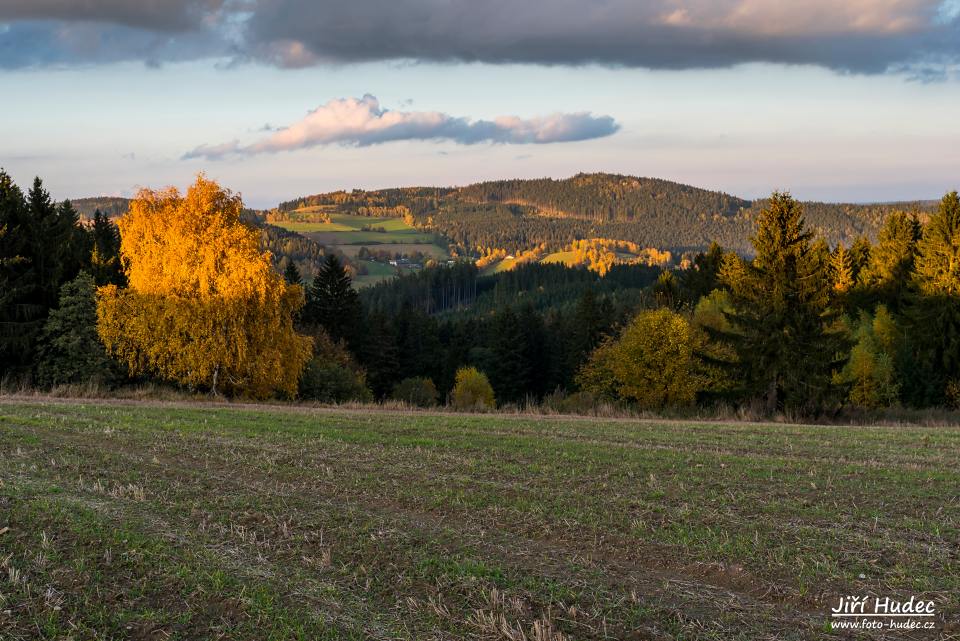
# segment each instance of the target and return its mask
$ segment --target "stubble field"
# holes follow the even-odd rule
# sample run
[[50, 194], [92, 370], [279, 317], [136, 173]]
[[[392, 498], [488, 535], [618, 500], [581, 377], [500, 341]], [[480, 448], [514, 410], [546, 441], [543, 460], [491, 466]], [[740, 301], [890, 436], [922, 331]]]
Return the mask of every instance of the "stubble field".
[[531, 639], [793, 639], [848, 638], [829, 630], [828, 612], [840, 595], [918, 596], [937, 602], [936, 632], [858, 632], [855, 638], [950, 638], [960, 634], [960, 427], [840, 427], [466, 415], [244, 406], [6, 399], [0, 405], [0, 639]]

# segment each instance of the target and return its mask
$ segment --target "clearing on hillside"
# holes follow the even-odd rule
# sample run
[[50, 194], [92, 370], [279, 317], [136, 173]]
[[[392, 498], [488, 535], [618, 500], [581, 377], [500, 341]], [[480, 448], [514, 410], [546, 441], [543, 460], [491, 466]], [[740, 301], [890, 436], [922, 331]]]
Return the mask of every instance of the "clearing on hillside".
[[0, 408], [0, 638], [269, 639], [484, 639], [556, 641], [568, 639], [791, 639], [852, 638], [830, 630], [829, 612], [840, 595], [916, 596], [936, 603], [936, 631], [900, 636], [885, 630], [859, 631], [854, 638], [943, 638], [958, 634], [960, 579], [960, 428], [847, 427], [572, 419], [102, 401], [78, 402], [2, 399]]

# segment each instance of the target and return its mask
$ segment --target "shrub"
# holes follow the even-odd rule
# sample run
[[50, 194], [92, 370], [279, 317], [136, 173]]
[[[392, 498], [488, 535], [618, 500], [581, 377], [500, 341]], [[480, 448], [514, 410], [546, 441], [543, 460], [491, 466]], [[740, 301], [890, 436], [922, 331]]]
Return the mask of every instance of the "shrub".
[[486, 375], [473, 367], [462, 367], [456, 373], [456, 381], [452, 392], [451, 401], [454, 408], [462, 410], [491, 409], [495, 407], [495, 399], [494, 392]]
[[689, 325], [683, 317], [667, 309], [643, 311], [634, 318], [617, 340], [604, 343], [592, 355], [578, 376], [578, 382], [583, 389], [598, 395], [632, 402], [642, 409], [658, 409], [668, 406], [686, 405], [693, 402], [696, 388], [693, 366], [693, 341]]
[[405, 378], [394, 387], [391, 396], [393, 400], [405, 402], [413, 406], [422, 407], [432, 407], [436, 405], [438, 396], [436, 387], [430, 378], [419, 377]]
[[302, 399], [318, 401], [324, 403], [340, 403], [352, 401], [372, 401], [372, 394], [366, 384], [366, 375], [364, 370], [358, 366], [341, 342], [334, 342], [322, 328], [317, 326], [308, 333], [314, 338], [314, 356], [307, 364], [299, 381], [299, 395]]

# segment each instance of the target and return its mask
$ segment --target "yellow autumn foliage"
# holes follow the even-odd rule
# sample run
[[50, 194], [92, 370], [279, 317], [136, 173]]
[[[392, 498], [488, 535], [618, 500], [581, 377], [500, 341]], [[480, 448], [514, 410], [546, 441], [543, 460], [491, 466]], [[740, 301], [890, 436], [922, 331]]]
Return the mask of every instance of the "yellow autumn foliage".
[[277, 392], [293, 396], [301, 373], [312, 352], [312, 339], [296, 334], [292, 317], [304, 302], [301, 287], [287, 284], [272, 268], [269, 254], [260, 252], [257, 232], [240, 222], [241, 199], [201, 175], [184, 196], [173, 187], [160, 191], [142, 190], [118, 223], [121, 235], [120, 252], [129, 286], [123, 290], [111, 285], [98, 291], [98, 332], [110, 352], [127, 365], [132, 376], [151, 375], [195, 388], [263, 398]]

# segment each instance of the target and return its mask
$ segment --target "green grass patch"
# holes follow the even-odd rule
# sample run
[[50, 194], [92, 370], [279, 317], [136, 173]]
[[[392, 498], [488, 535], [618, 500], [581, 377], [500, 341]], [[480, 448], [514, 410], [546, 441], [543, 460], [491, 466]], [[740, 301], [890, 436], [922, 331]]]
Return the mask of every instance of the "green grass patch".
[[0, 401], [0, 531], [0, 613], [0, 636], [18, 638], [219, 638], [317, 639], [534, 638], [546, 628], [569, 639], [650, 638], [825, 638], [824, 622], [836, 595], [873, 593], [935, 600], [941, 629], [957, 618], [960, 571], [959, 428], [802, 426], [741, 423], [700, 423], [316, 410], [277, 407]]

